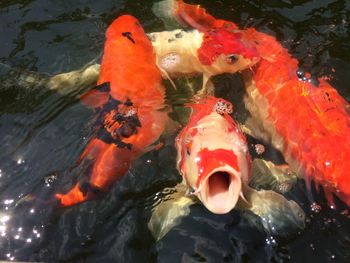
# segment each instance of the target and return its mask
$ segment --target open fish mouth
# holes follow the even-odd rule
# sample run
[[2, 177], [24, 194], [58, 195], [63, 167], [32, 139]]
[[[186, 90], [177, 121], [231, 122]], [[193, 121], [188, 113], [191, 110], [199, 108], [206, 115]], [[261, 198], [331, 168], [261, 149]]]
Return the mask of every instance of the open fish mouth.
[[197, 194], [198, 197], [208, 210], [216, 214], [224, 214], [230, 212], [235, 206], [241, 193], [242, 183], [240, 173], [230, 167], [226, 166], [224, 167], [220, 167], [213, 170], [204, 178], [200, 185], [199, 190]]

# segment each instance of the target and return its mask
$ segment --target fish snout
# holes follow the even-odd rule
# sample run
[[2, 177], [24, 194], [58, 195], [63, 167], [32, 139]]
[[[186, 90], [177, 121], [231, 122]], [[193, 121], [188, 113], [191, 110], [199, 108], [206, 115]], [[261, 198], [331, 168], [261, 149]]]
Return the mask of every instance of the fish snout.
[[212, 171], [204, 178], [200, 185], [200, 190], [197, 194], [198, 197], [208, 210], [216, 214], [224, 214], [230, 212], [235, 206], [237, 202], [241, 192], [242, 184], [241, 178], [239, 173], [229, 166], [224, 168], [219, 168]]

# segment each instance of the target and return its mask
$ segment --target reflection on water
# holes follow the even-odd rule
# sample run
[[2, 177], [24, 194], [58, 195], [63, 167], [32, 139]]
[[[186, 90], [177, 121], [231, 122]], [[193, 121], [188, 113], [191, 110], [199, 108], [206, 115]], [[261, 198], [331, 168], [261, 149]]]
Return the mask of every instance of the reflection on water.
[[[153, 195], [165, 187], [173, 186], [179, 179], [175, 166], [175, 152], [171, 137], [161, 150], [148, 153], [135, 162], [125, 177], [100, 200], [93, 201], [68, 209], [57, 208], [51, 196], [60, 189], [67, 189], [78, 176], [84, 176], [79, 168], [73, 165], [92, 135], [90, 129], [93, 119], [93, 113], [71, 97], [64, 96], [45, 90], [39, 80], [47, 76], [41, 74], [31, 89], [23, 88], [9, 71], [1, 65], [0, 106], [0, 259], [9, 260], [52, 261], [62, 260], [95, 262], [124, 261], [129, 262], [162, 261], [170, 262], [189, 261], [265, 262], [278, 261], [306, 262], [312, 258], [315, 262], [348, 262], [350, 257], [350, 217], [348, 209], [339, 203], [336, 209], [328, 208], [322, 192], [315, 189], [307, 192], [302, 181], [286, 196], [298, 202], [307, 213], [307, 226], [305, 231], [291, 238], [275, 237], [261, 231], [259, 218], [236, 211], [221, 216], [211, 214], [199, 205], [192, 206], [189, 216], [156, 244], [146, 227], [150, 213], [149, 208]], [[79, 68], [100, 55], [103, 45], [105, 28], [117, 16], [126, 12], [137, 16], [148, 32], [162, 30], [164, 26], [151, 12], [152, 1], [59, 1], [30, 0], [24, 1], [0, 1], [0, 61], [13, 67], [54, 74]], [[315, 75], [329, 76], [331, 82], [345, 98], [350, 99], [350, 74], [350, 36], [349, 31], [350, 5], [348, 1], [307, 0], [273, 1], [200, 1], [213, 15], [237, 22], [242, 27], [253, 27], [276, 36], [301, 62], [303, 68]], [[267, 145], [267, 154], [278, 160], [278, 155]], [[225, 90], [225, 94], [232, 98], [236, 96]]]

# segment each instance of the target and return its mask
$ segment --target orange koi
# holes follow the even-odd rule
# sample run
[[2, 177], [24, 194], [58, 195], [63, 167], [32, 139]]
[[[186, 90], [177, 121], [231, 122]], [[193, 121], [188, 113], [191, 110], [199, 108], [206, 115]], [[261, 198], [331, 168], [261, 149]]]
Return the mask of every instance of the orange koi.
[[97, 110], [99, 117], [97, 136], [88, 145], [80, 157], [79, 161], [87, 158], [92, 159], [93, 163], [89, 181], [84, 183], [78, 182], [67, 194], [55, 194], [63, 206], [70, 206], [93, 198], [96, 192], [107, 191], [111, 185], [124, 175], [133, 160], [150, 148], [158, 139], [163, 131], [168, 118], [166, 112], [162, 110], [164, 106], [164, 89], [160, 72], [156, 64], [156, 58], [151, 43], [137, 19], [129, 15], [123, 15], [116, 19], [109, 27], [106, 33], [106, 38], [99, 79], [96, 87], [81, 97], [81, 101], [86, 105]]
[[313, 79], [299, 69], [298, 61], [290, 55], [288, 51], [273, 37], [257, 31], [252, 28], [239, 31], [234, 23], [216, 19], [199, 6], [186, 4], [181, 0], [179, 1], [166, 1], [168, 6], [172, 5], [171, 13], [180, 23], [195, 27], [203, 32], [209, 32], [215, 28], [220, 28], [239, 33], [241, 38], [255, 46], [261, 58], [252, 71], [244, 71], [244, 78], [246, 89], [245, 104], [251, 115], [252, 119], [247, 124], [251, 130], [253, 135], [264, 139], [272, 144], [283, 153], [285, 159], [292, 169], [304, 177], [309, 187], [312, 179], [317, 186], [322, 185], [329, 203], [333, 204], [333, 194], [350, 206], [350, 165], [348, 161], [350, 154], [350, 105], [325, 79]]

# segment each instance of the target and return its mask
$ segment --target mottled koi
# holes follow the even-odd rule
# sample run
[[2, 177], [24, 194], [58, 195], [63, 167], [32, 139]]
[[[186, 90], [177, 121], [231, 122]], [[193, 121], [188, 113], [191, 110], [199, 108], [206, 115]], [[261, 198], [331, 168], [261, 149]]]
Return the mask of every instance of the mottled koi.
[[92, 139], [80, 157], [79, 161], [88, 158], [93, 162], [88, 182], [78, 182], [67, 194], [55, 194], [63, 206], [70, 206], [91, 199], [98, 193], [107, 191], [111, 185], [121, 178], [129, 168], [131, 162], [158, 140], [167, 122], [167, 113], [162, 110], [164, 106], [164, 90], [160, 72], [156, 64], [156, 58], [151, 43], [136, 18], [128, 15], [123, 15], [116, 19], [109, 27], [106, 34], [106, 39], [99, 78], [97, 87], [85, 94], [81, 98], [82, 103], [95, 109], [99, 115], [97, 125], [97, 132], [96, 137]]

